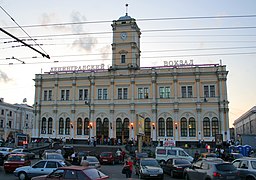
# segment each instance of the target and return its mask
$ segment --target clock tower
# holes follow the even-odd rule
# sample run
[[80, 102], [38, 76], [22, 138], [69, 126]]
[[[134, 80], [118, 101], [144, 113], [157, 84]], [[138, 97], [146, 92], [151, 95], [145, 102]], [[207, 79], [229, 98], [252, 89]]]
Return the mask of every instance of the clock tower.
[[126, 13], [126, 15], [121, 17], [117, 20], [114, 20], [112, 25], [113, 33], [112, 54], [112, 65], [110, 69], [116, 70], [119, 69], [139, 69], [140, 67], [140, 37], [141, 33], [139, 28], [136, 23], [136, 19], [132, 18]]

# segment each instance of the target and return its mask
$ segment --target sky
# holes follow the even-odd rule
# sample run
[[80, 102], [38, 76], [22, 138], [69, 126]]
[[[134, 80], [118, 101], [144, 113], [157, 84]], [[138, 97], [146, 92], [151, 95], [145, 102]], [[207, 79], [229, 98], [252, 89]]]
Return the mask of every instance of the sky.
[[[188, 61], [193, 60], [193, 64], [221, 64], [226, 65], [228, 71], [227, 84], [228, 90], [229, 110], [230, 128], [236, 119], [256, 105], [256, 97], [255, 93], [256, 85], [255, 81], [256, 73], [256, 0], [225, 0], [221, 1], [203, 0], [162, 0], [158, 1], [152, 0], [92, 0], [45, 0], [41, 1], [29, 0], [24, 1], [16, 0], [0, 0], [0, 28], [19, 38], [40, 52], [37, 52], [16, 42], [13, 38], [0, 31], [0, 96], [6, 103], [22, 103], [25, 97], [28, 105], [33, 105], [35, 91], [33, 78], [38, 74], [50, 71], [51, 67], [56, 67], [84, 65], [97, 65], [102, 64], [111, 65], [112, 21], [117, 20], [127, 12], [129, 16], [136, 19], [142, 33], [141, 38], [141, 67], [156, 66], [163, 66], [165, 61]], [[49, 59], [42, 55], [50, 55]], [[124, 4], [129, 4], [127, 9]]]

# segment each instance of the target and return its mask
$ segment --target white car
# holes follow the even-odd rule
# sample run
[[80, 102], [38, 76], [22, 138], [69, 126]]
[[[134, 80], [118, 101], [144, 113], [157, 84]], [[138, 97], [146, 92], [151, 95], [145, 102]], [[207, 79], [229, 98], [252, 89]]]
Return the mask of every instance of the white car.
[[17, 169], [13, 172], [15, 176], [16, 176], [21, 180], [31, 179], [33, 177], [43, 175], [47, 175], [54, 171], [55, 170], [60, 167], [66, 166], [70, 166], [71, 164], [62, 160], [56, 160], [52, 159], [50, 160], [43, 160], [39, 161], [33, 165], [31, 166], [25, 166], [17, 168], [15, 168]]
[[13, 149], [14, 148], [2, 147], [0, 149], [0, 154], [1, 152], [4, 156], [4, 158], [7, 158], [7, 155], [9, 155]]

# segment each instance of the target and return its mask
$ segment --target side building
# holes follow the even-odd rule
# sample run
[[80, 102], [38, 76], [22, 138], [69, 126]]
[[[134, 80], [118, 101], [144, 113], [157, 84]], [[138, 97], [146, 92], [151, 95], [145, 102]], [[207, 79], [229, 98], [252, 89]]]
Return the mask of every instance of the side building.
[[188, 143], [196, 143], [200, 140], [207, 142], [214, 142], [216, 134], [222, 134], [225, 141], [229, 138], [229, 124], [227, 90], [226, 82], [228, 72], [225, 65], [211, 64], [196, 65], [186, 62], [180, 64], [169, 62], [164, 66], [152, 67], [140, 67], [140, 30], [135, 20], [126, 14], [113, 22], [112, 64], [107, 70], [104, 65], [92, 66], [80, 66], [58, 67], [52, 68], [50, 72], [35, 75], [35, 117], [33, 137], [72, 139], [75, 142], [84, 142], [93, 137], [101, 141], [107, 138], [118, 140], [122, 142], [133, 139], [137, 139], [137, 134], [143, 134], [143, 142], [148, 143], [155, 141], [175, 140], [177, 145]]
[[15, 142], [17, 146], [17, 136], [19, 135], [26, 136], [27, 138], [31, 138], [32, 134], [33, 125], [34, 119], [34, 114], [33, 107], [26, 104], [12, 104], [4, 102], [4, 98], [1, 98], [0, 101], [0, 139], [6, 140], [8, 141]]

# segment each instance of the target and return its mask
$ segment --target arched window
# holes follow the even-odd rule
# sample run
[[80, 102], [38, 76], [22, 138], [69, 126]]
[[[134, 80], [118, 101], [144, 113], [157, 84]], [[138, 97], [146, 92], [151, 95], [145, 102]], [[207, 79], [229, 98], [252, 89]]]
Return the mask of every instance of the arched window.
[[86, 118], [84, 120], [84, 135], [89, 135], [89, 120], [90, 119]]
[[180, 126], [181, 130], [181, 137], [187, 137], [187, 119], [183, 117], [181, 120], [181, 128]]
[[158, 126], [159, 136], [165, 136], [165, 123], [163, 118], [160, 118], [158, 121]]
[[204, 137], [210, 137], [210, 119], [207, 117], [206, 116], [203, 120], [203, 131]]
[[59, 134], [62, 135], [63, 135], [64, 131], [64, 120], [65, 119], [61, 118], [59, 120]]
[[48, 134], [52, 134], [52, 130], [53, 120], [51, 117], [48, 119]]
[[116, 121], [116, 135], [117, 139], [120, 139], [121, 141], [122, 137], [122, 121], [119, 117]]
[[65, 129], [65, 134], [68, 135], [70, 134], [70, 126], [71, 126], [70, 122], [70, 118], [66, 118]]
[[149, 118], [146, 118], [144, 122], [144, 128], [145, 136], [147, 137], [151, 137], [151, 127], [150, 122], [151, 122]]
[[126, 118], [125, 117], [123, 125], [124, 132], [124, 136], [125, 140], [127, 138], [129, 138], [129, 120], [130, 119]]
[[46, 134], [46, 119], [44, 116], [42, 119], [41, 133], [42, 134]]
[[104, 118], [103, 123], [103, 132], [104, 138], [109, 137], [109, 120], [106, 118]]
[[196, 123], [194, 118], [192, 117], [190, 118], [189, 119], [189, 136], [191, 137], [195, 137], [196, 135]]
[[82, 120], [83, 119], [79, 118], [77, 120], [77, 135], [82, 135]]
[[212, 120], [212, 136], [216, 137], [214, 136], [217, 134], [219, 134], [219, 126], [218, 119], [215, 117], [213, 117]]
[[96, 121], [96, 136], [99, 138], [101, 138], [103, 134], [102, 129], [102, 122], [101, 118], [97, 118]]
[[166, 131], [167, 137], [172, 137], [173, 135], [173, 122], [172, 118], [167, 118], [166, 123], [166, 129], [167, 133]]

